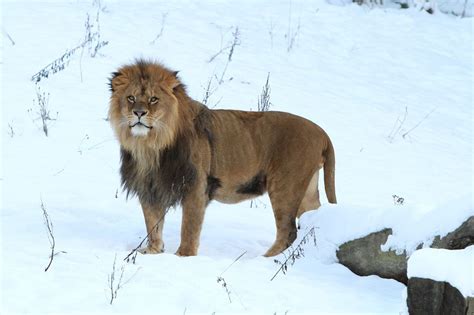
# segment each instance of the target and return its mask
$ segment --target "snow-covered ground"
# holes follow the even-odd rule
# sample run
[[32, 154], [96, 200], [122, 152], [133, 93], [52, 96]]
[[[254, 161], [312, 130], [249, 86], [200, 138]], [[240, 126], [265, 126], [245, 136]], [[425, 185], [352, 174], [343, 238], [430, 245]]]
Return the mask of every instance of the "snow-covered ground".
[[[433, 234], [446, 234], [472, 214], [473, 69], [472, 20], [439, 14], [431, 15], [417, 10], [371, 9], [354, 5], [339, 7], [322, 1], [201, 1], [170, 2], [62, 1], [2, 1], [2, 103], [1, 132], [1, 302], [0, 313], [119, 313], [266, 313], [397, 313], [405, 311], [405, 287], [397, 282], [374, 277], [359, 277], [335, 262], [335, 250], [340, 243], [391, 224], [395, 230], [386, 247], [412, 250], [418, 241], [427, 241]], [[118, 144], [106, 119], [108, 107], [108, 76], [120, 66], [138, 57], [155, 58], [178, 71], [193, 98], [202, 101], [210, 77], [224, 78], [222, 85], [212, 79], [209, 105], [218, 108], [254, 109], [268, 73], [270, 77], [272, 109], [294, 113], [308, 118], [322, 126], [332, 138], [336, 152], [336, 183], [339, 205], [324, 205], [318, 211], [302, 216], [302, 234], [316, 224], [317, 247], [307, 242], [305, 249], [306, 256], [270, 282], [278, 267], [272, 259], [260, 257], [273, 242], [275, 230], [272, 212], [267, 196], [260, 198], [255, 209], [249, 202], [230, 206], [213, 202], [208, 208], [198, 257], [180, 258], [173, 255], [178, 245], [181, 215], [179, 208], [167, 215], [164, 233], [166, 254], [137, 257], [136, 264], [121, 261], [146, 233], [137, 200], [126, 200], [120, 189]], [[97, 32], [97, 11], [100, 19], [100, 40], [108, 42], [93, 59], [88, 49], [75, 51], [65, 68], [34, 85], [30, 77], [84, 40], [87, 13]], [[54, 234], [58, 253], [47, 273], [49, 244], [41, 207], [42, 201], [54, 225]], [[48, 138], [40, 128], [37, 89], [49, 95], [47, 103], [51, 118]], [[111, 306], [108, 280], [115, 258], [118, 275], [123, 265], [125, 283]], [[237, 26], [241, 38], [224, 75], [228, 48], [209, 63], [210, 58], [228, 45]], [[404, 205], [394, 205], [393, 194], [404, 198]], [[217, 277], [224, 278], [231, 295], [217, 281]]]

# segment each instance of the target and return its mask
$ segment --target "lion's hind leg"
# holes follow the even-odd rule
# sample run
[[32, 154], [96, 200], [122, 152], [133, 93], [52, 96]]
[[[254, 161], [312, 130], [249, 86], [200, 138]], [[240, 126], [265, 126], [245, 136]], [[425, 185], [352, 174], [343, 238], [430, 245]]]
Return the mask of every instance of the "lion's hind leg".
[[319, 177], [319, 169], [314, 174], [306, 190], [305, 194], [301, 203], [298, 209], [297, 218], [299, 218], [306, 211], [318, 209], [321, 205], [320, 200], [320, 196], [318, 187]]
[[268, 257], [277, 255], [287, 248], [293, 243], [297, 236], [296, 220], [298, 208], [304, 196], [305, 190], [310, 179], [308, 175], [308, 180], [289, 184], [283, 180], [275, 178], [269, 182], [268, 190], [274, 214], [277, 231], [276, 240], [264, 256]]

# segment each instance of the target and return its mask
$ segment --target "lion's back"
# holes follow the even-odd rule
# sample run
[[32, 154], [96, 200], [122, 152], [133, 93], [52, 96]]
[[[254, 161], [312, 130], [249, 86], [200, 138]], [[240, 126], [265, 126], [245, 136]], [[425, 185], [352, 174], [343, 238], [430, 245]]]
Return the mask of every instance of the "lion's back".
[[327, 145], [328, 137], [322, 128], [309, 120], [292, 114], [274, 111], [264, 112], [252, 112], [232, 110], [212, 110], [212, 117], [215, 161], [218, 173], [241, 173], [243, 177], [257, 173], [261, 170], [269, 167], [272, 161], [286, 159], [313, 159], [324, 151]]

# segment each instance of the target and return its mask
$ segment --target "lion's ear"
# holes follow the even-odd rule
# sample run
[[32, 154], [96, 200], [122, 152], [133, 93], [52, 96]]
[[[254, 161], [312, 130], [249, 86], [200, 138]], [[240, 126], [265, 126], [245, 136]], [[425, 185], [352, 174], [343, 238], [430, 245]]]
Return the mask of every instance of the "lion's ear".
[[167, 86], [172, 90], [173, 90], [182, 85], [182, 84], [178, 77], [177, 76], [179, 72], [180, 71], [174, 71], [172, 74], [172, 76], [169, 76], [166, 81], [165, 80]]
[[121, 87], [124, 86], [129, 83], [129, 81], [126, 75], [125, 75], [121, 72], [114, 72], [113, 74], [112, 72], [112, 77], [110, 79], [109, 85], [111, 92], [114, 92]]

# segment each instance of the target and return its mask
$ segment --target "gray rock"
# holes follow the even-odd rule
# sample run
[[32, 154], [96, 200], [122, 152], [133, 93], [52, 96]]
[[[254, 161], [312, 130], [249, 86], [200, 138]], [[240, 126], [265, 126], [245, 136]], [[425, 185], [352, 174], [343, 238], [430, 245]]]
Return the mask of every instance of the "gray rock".
[[460, 292], [458, 289], [445, 282], [440, 282], [429, 279], [413, 277], [408, 280], [407, 291], [407, 303], [409, 314], [415, 315], [419, 314], [442, 315], [447, 314], [458, 315], [463, 315], [467, 313], [468, 301]]
[[[351, 241], [342, 244], [336, 252], [339, 262], [355, 273], [362, 276], [375, 275], [385, 278], [394, 279], [407, 285], [407, 258], [406, 253], [398, 254], [394, 251], [382, 251], [380, 246], [386, 243], [388, 236], [392, 234], [392, 229], [385, 229]], [[442, 238], [436, 237], [431, 247], [435, 248], [456, 249], [463, 249], [470, 245], [474, 244], [474, 215], [464, 222], [459, 228]], [[420, 249], [424, 244], [419, 244]]]
[[474, 217], [470, 217], [469, 219], [464, 222], [461, 226], [441, 239], [439, 236], [436, 236], [431, 247], [433, 248], [456, 249], [463, 249], [473, 244], [474, 244]]
[[384, 230], [370, 234], [362, 238], [350, 241], [340, 246], [336, 254], [340, 263], [347, 267], [353, 272], [358, 275], [364, 276], [371, 275], [376, 275], [383, 278], [394, 279], [405, 284], [407, 283], [407, 259], [405, 254], [398, 255], [393, 251], [381, 251], [381, 245], [386, 243], [388, 236], [392, 234], [392, 229], [384, 229]]

